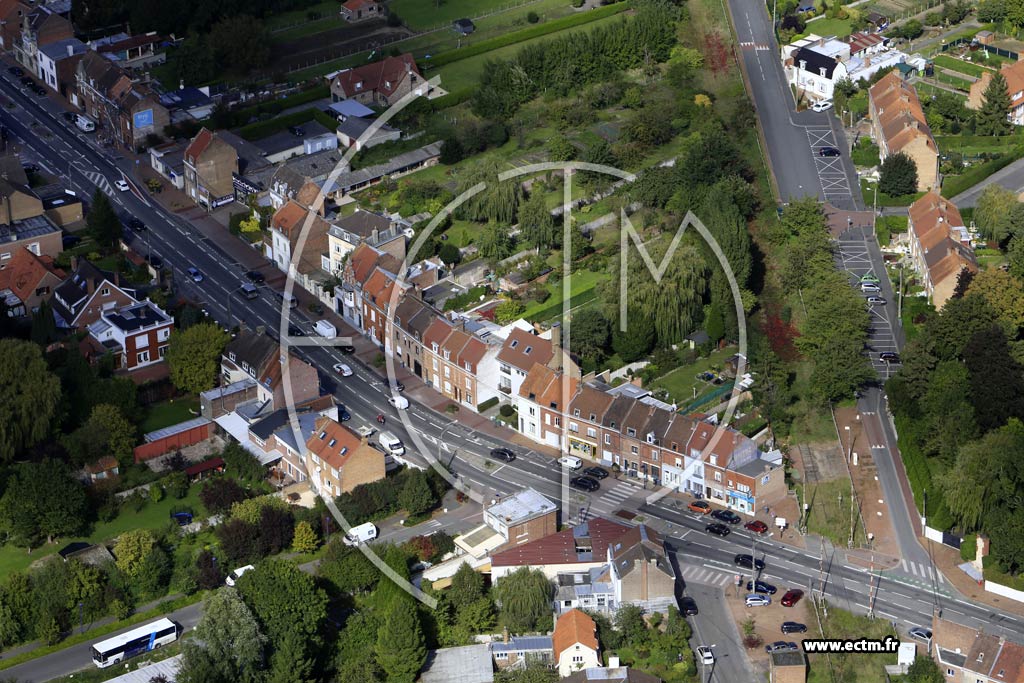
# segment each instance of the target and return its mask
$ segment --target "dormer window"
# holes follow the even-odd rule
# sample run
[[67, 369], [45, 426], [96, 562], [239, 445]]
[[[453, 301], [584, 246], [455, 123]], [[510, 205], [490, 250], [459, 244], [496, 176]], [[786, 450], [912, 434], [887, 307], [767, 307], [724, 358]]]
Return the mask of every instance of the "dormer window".
[[518, 340], [512, 340], [512, 341], [510, 344], [510, 348], [515, 348], [518, 346], [519, 342]]
[[578, 409], [574, 409], [573, 413], [574, 415], [574, 417], [580, 417], [580, 410]]
[[591, 412], [589, 417], [590, 421], [596, 421], [596, 414], [592, 413]]
[[436, 353], [439, 351], [439, 345], [436, 343], [432, 343], [432, 351]]
[[326, 433], [325, 431], [321, 431], [318, 436], [320, 440], [325, 440], [326, 438]]
[[445, 360], [449, 360], [450, 358], [450, 351], [448, 350], [444, 350], [443, 355], [443, 356]]
[[330, 447], [334, 447], [335, 446], [337, 442], [335, 438], [334, 440], [333, 438], [328, 442], [328, 446]]
[[635, 437], [636, 435], [636, 430], [632, 428], [627, 428], [627, 435], [630, 437]]
[[524, 353], [528, 355], [530, 354], [532, 350], [532, 346], [527, 346], [525, 350], [524, 349]]

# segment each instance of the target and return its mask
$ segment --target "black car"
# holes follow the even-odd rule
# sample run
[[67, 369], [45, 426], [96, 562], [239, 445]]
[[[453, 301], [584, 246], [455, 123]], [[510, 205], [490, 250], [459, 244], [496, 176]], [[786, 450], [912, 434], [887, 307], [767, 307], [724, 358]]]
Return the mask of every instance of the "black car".
[[807, 626], [802, 623], [791, 621], [781, 623], [781, 632], [785, 634], [798, 633], [803, 633], [807, 631]]
[[777, 591], [777, 587], [760, 580], [753, 582], [747, 581], [747, 591], [750, 592], [774, 595]]
[[26, 75], [21, 78], [20, 81], [24, 86], [30, 87], [35, 84], [34, 80], [29, 76]]
[[152, 253], [149, 258], [149, 263], [153, 268], [158, 270], [163, 268], [163, 263], [162, 258]]
[[75, 122], [76, 114], [73, 112], [63, 112], [62, 117], [67, 121], [71, 123]]
[[62, 235], [62, 244], [65, 249], [71, 248], [78, 244], [81, 240], [81, 236], [70, 234], [72, 235]]
[[351, 415], [343, 406], [338, 406], [338, 412], [340, 421], [347, 421], [351, 420]]
[[834, 147], [823, 147], [819, 149], [819, 155], [823, 157], [837, 157], [841, 155], [840, 150]]
[[293, 135], [297, 137], [304, 137], [306, 131], [300, 126], [289, 126], [289, 132]]
[[305, 336], [305, 333], [298, 326], [290, 324], [288, 327], [288, 336], [299, 337]]
[[24, 72], [21, 68], [16, 66], [8, 67], [8, 73], [9, 73], [17, 77], [21, 77], [24, 76]]
[[146, 226], [144, 222], [134, 216], [130, 216], [125, 219], [125, 224], [132, 230], [136, 232], [141, 232], [146, 230]]
[[37, 164], [33, 163], [23, 163], [22, 166], [23, 170], [27, 173], [39, 173], [41, 169]]
[[244, 275], [248, 280], [256, 284], [261, 284], [265, 282], [265, 276], [261, 273], [257, 271], [249, 271]]
[[570, 479], [570, 486], [579, 490], [590, 492], [594, 492], [600, 489], [600, 485], [598, 481], [586, 476], [580, 476]]
[[729, 535], [730, 531], [729, 527], [724, 524], [718, 523], [713, 523], [706, 526], [705, 532], [723, 537]]
[[588, 476], [597, 480], [603, 480], [609, 476], [608, 472], [604, 469], [596, 466], [592, 466], [587, 468], [583, 470], [583, 474]]
[[714, 510], [711, 514], [712, 517], [720, 521], [735, 525], [741, 523], [741, 518], [734, 512], [727, 510]]
[[384, 383], [387, 387], [389, 391], [393, 391], [402, 392], [406, 389], [403, 383], [397, 380], [390, 381], [385, 378]]
[[341, 345], [337, 347], [341, 352], [347, 354], [351, 354], [355, 352], [355, 346], [345, 344], [347, 345]]
[[511, 462], [515, 459], [515, 455], [510, 449], [504, 448], [495, 448], [490, 451], [490, 457], [507, 463]]
[[879, 354], [880, 361], [881, 360], [891, 364], [900, 364], [901, 362], [899, 354], [894, 352], [883, 352]]
[[36, 95], [43, 96], [47, 95], [47, 89], [42, 86], [37, 85], [32, 88]]
[[754, 559], [750, 554], [737, 554], [734, 559], [734, 564], [739, 567], [747, 568], [756, 567], [757, 570], [763, 570], [765, 566], [764, 560]]
[[685, 596], [680, 599], [680, 611], [686, 616], [693, 616], [698, 615], [699, 611], [696, 602], [692, 597]]

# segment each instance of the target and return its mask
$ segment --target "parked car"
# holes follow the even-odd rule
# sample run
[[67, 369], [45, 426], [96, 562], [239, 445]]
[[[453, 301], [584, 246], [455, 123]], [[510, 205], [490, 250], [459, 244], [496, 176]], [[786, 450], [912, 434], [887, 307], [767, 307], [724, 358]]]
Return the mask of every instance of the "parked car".
[[900, 364], [901, 362], [899, 354], [895, 352], [883, 352], [879, 354], [880, 360], [884, 361], [890, 364]]
[[187, 271], [192, 281], [198, 283], [203, 281], [204, 277], [202, 273], [195, 267], [188, 267]]
[[34, 81], [31, 77], [26, 75], [20, 78], [20, 82], [25, 86], [30, 87], [34, 85]]
[[571, 479], [569, 483], [570, 486], [579, 490], [590, 492], [595, 492], [600, 489], [600, 484], [597, 480], [584, 476], [578, 476]]
[[129, 184], [124, 179], [119, 179], [114, 182], [115, 187], [121, 192], [128, 191], [130, 188]]
[[862, 293], [877, 293], [881, 291], [880, 287], [876, 284], [871, 282], [860, 282], [860, 289]]
[[146, 230], [146, 226], [144, 222], [137, 218], [133, 216], [129, 216], [124, 219], [125, 224], [130, 229], [136, 232], [141, 232]]
[[288, 335], [294, 337], [300, 337], [305, 336], [305, 332], [295, 324], [288, 324]]
[[490, 457], [507, 463], [514, 461], [516, 456], [510, 449], [501, 447], [490, 450]]
[[699, 646], [696, 651], [696, 656], [702, 666], [713, 666], [715, 662], [714, 654], [711, 648], [707, 646]]
[[595, 466], [584, 468], [583, 473], [588, 476], [598, 480], [602, 480], [608, 477], [609, 473], [605, 469]]
[[807, 626], [802, 623], [791, 621], [786, 621], [781, 624], [781, 632], [785, 634], [799, 633], [803, 633], [807, 631]]
[[871, 282], [877, 284], [881, 281], [873, 272], [868, 272], [860, 277], [860, 282]]
[[793, 607], [798, 603], [804, 594], [802, 590], [796, 589], [791, 589], [785, 593], [781, 601], [782, 606]]
[[933, 635], [931, 630], [923, 627], [916, 626], [909, 629], [908, 633], [911, 637], [924, 642], [928, 642], [931, 641]]
[[339, 375], [343, 377], [349, 377], [354, 374], [352, 368], [348, 365], [344, 363], [337, 363], [333, 365], [333, 370]]
[[765, 649], [767, 653], [795, 650], [799, 649], [796, 643], [784, 641], [776, 641], [776, 642], [766, 645]]
[[387, 400], [388, 404], [392, 407], [399, 410], [403, 410], [408, 409], [410, 404], [409, 400], [402, 396], [389, 396]]
[[265, 278], [263, 274], [257, 271], [248, 271], [245, 275], [246, 278], [252, 282], [257, 284], [261, 284], [265, 282]]
[[709, 504], [703, 501], [694, 501], [689, 503], [688, 508], [689, 511], [694, 512], [701, 514], [708, 514], [711, 512], [711, 508]]
[[338, 410], [339, 420], [343, 422], [351, 420], [351, 415], [343, 406], [339, 405]]
[[763, 606], [767, 606], [771, 604], [771, 600], [768, 596], [760, 594], [748, 594], [745, 599], [745, 607]]
[[691, 596], [683, 596], [680, 600], [680, 611], [686, 616], [696, 616], [699, 612], [696, 601]]
[[756, 593], [763, 593], [773, 595], [777, 592], [776, 586], [760, 580], [752, 582], [748, 581], [747, 584], [747, 590]]
[[157, 270], [163, 269], [163, 263], [162, 258], [155, 254], [151, 254], [149, 257], [149, 262], [151, 267]]
[[763, 534], [767, 532], [769, 528], [767, 524], [759, 520], [753, 520], [744, 524], [744, 528], [749, 531], [760, 534]]
[[32, 89], [34, 93], [38, 96], [43, 96], [47, 95], [48, 91], [45, 87], [39, 85], [35, 85]]
[[758, 570], [762, 570], [765, 568], [765, 564], [763, 560], [754, 558], [748, 554], [737, 554], [734, 559], [734, 564], [739, 567], [747, 568], [749, 569], [753, 567]]
[[840, 150], [834, 147], [823, 147], [819, 149], [819, 156], [824, 157], [839, 157], [841, 154]]
[[888, 302], [882, 297], [876, 296], [872, 296], [867, 298], [867, 303], [872, 306], [877, 305], [884, 305]]
[[20, 78], [20, 77], [24, 76], [24, 72], [21, 68], [16, 66], [8, 67], [8, 73]]
[[580, 458], [573, 456], [563, 456], [558, 459], [558, 464], [561, 466], [574, 471], [581, 469], [583, 464]]
[[822, 112], [826, 111], [830, 109], [834, 106], [832, 100], [825, 100], [816, 102], [811, 106], [812, 111], [817, 112]]
[[714, 510], [711, 514], [712, 517], [716, 519], [733, 525], [741, 523], [741, 518], [735, 513], [729, 510]]
[[39, 173], [41, 169], [37, 164], [33, 163], [23, 163], [22, 166], [23, 170], [27, 173]]
[[389, 381], [386, 377], [384, 382], [387, 387], [389, 391], [396, 392], [402, 392], [406, 389], [403, 383], [397, 380]]
[[730, 528], [727, 525], [719, 523], [713, 523], [708, 525], [707, 525], [705, 529], [707, 533], [717, 535], [723, 537], [728, 536], [730, 532]]

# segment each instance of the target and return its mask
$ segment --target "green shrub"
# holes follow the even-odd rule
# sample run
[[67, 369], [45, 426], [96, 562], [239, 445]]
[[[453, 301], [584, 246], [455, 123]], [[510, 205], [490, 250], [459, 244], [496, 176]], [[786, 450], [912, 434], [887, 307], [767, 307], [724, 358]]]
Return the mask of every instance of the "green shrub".
[[514, 406], [510, 404], [503, 404], [499, 410], [499, 413], [504, 417], [511, 417], [516, 411]]
[[165, 497], [165, 492], [162, 486], [158, 483], [154, 483], [150, 485], [149, 492], [149, 498], [155, 503], [160, 502]]
[[974, 560], [976, 555], [976, 544], [977, 534], [969, 534], [963, 538], [960, 549], [960, 553], [961, 559], [968, 562]]
[[530, 11], [527, 15], [527, 21], [531, 24], [535, 24], [539, 22], [539, 17], [536, 12]]
[[495, 406], [499, 401], [499, 397], [493, 397], [477, 405], [477, 411], [481, 413], [485, 412]]
[[960, 175], [947, 178], [942, 187], [942, 196], [951, 198], [972, 187], [991, 175], [1024, 156], [1024, 145], [1018, 145], [1009, 152], [999, 157], [981, 164], [976, 164]]

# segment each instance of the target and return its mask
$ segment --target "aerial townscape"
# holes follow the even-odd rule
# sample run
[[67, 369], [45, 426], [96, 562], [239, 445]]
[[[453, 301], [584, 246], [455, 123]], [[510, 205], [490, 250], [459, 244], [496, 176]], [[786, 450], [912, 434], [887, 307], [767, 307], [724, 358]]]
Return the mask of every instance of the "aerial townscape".
[[1024, 683], [1024, 0], [0, 0], [0, 683]]

